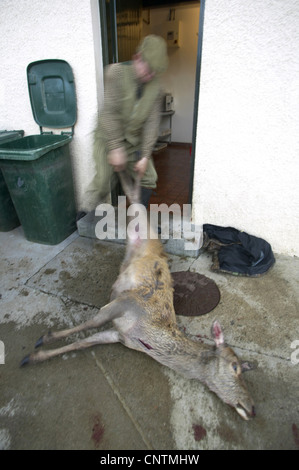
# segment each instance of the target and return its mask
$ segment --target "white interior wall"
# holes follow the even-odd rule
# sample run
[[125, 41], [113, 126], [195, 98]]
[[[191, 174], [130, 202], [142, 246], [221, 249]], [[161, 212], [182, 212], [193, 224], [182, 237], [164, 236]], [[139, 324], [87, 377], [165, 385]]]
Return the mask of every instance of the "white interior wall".
[[[172, 120], [172, 141], [176, 142], [191, 143], [192, 139], [194, 101], [195, 81], [197, 49], [199, 17], [199, 6], [190, 5], [192, 6], [179, 7], [175, 8], [175, 19], [181, 22], [180, 37], [180, 48], [168, 48], [169, 62], [169, 66], [167, 71], [163, 76], [163, 83], [165, 91], [173, 93], [175, 114]], [[159, 34], [168, 21], [170, 8], [155, 8], [150, 10], [150, 26], [143, 22], [143, 36], [152, 33]], [[146, 11], [143, 18], [147, 18]], [[168, 122], [163, 126], [168, 127]]]
[[[42, 0], [1, 0], [0, 17], [1, 40], [0, 45], [1, 66], [0, 71], [0, 129], [23, 129], [26, 135], [39, 134], [39, 128], [33, 119], [27, 85], [26, 69], [28, 64], [33, 61], [54, 58], [66, 60], [71, 66], [74, 72], [77, 100], [78, 119], [75, 128], [75, 133], [71, 146], [77, 202], [78, 208], [84, 205], [84, 194], [87, 186], [92, 176], [92, 132], [94, 128], [99, 104], [101, 100], [103, 78], [99, 20], [97, 0], [53, 0], [49, 2]], [[58, 129], [55, 133], [61, 133]]]
[[299, 90], [299, 4], [297, 0], [253, 0], [246, 2], [239, 0], [206, 0], [198, 122], [194, 182], [193, 207], [196, 223], [210, 223], [225, 226], [230, 225], [267, 240], [275, 251], [299, 256], [299, 240], [297, 234], [299, 226], [298, 158], [299, 152], [298, 138], [299, 120], [298, 106]]

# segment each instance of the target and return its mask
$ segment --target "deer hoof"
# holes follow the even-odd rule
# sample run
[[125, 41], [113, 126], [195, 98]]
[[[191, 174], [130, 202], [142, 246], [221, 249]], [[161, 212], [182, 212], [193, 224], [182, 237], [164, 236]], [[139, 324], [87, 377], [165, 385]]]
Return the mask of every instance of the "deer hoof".
[[25, 356], [22, 360], [20, 364], [20, 368], [21, 367], [25, 366], [30, 363], [30, 355], [26, 355], [28, 356]]
[[43, 345], [44, 343], [44, 338], [42, 335], [37, 341], [35, 345], [35, 349], [36, 349]]

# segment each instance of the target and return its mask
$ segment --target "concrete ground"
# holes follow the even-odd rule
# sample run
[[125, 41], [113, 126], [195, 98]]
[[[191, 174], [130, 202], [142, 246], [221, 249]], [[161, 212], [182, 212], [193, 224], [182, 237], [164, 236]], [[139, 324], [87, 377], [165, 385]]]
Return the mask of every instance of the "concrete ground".
[[188, 333], [210, 337], [210, 326], [216, 317], [222, 325], [226, 339], [241, 358], [257, 363], [257, 368], [244, 376], [256, 405], [256, 418], [247, 422], [242, 420], [237, 413], [196, 381], [187, 380], [157, 363], [144, 354], [130, 350], [119, 344], [97, 346], [91, 349], [62, 356], [41, 364], [19, 368], [20, 359], [33, 349], [36, 340], [46, 331], [74, 325], [93, 316], [99, 307], [108, 301], [110, 288], [116, 277], [124, 251], [124, 246], [82, 237], [75, 233], [61, 244], [54, 247], [27, 242], [20, 227], [8, 233], [0, 233], [1, 271], [0, 294], [0, 345], [5, 346], [4, 364], [0, 364], [0, 449], [61, 449], [138, 450], [263, 449], [299, 449], [299, 320], [298, 309], [299, 287], [299, 259], [285, 256], [276, 256], [276, 265], [261, 278], [244, 278], [210, 272], [211, 258], [207, 253], [194, 258], [169, 255], [171, 271], [191, 270], [205, 275], [216, 281], [221, 293], [220, 303], [212, 312], [201, 317], [178, 317], [178, 321]]

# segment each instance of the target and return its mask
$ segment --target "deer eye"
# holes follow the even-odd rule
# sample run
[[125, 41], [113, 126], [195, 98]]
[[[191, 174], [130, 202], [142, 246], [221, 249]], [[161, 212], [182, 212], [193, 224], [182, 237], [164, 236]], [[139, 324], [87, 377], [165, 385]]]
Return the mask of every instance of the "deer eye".
[[232, 367], [235, 373], [236, 372], [238, 371], [238, 366], [237, 362], [233, 362], [232, 365]]

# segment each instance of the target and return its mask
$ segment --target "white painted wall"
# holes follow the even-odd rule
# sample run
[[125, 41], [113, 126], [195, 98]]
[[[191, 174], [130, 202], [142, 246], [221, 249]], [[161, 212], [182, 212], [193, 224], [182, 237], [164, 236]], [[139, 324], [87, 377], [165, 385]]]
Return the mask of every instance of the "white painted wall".
[[253, 0], [246, 2], [242, 0], [206, 0], [199, 107], [194, 184], [194, 207], [195, 221], [226, 226], [230, 225], [266, 239], [271, 243], [274, 251], [299, 256], [299, 191], [298, 187], [299, 153], [298, 137], [299, 133], [299, 5], [298, 0]]
[[[167, 71], [163, 77], [163, 83], [165, 91], [173, 93], [175, 114], [172, 120], [172, 141], [176, 142], [191, 143], [192, 141], [194, 99], [196, 64], [198, 35], [199, 15], [199, 6], [189, 6], [175, 7], [175, 19], [181, 22], [180, 37], [180, 48], [168, 48], [169, 62], [169, 66]], [[143, 24], [143, 37], [151, 33], [162, 34], [163, 27], [167, 26], [170, 8], [157, 8], [150, 11], [150, 25]], [[169, 122], [162, 123], [162, 127], [169, 127]], [[144, 18], [148, 17], [144, 12]]]
[[[1, 32], [0, 51], [1, 62], [0, 69], [0, 129], [23, 129], [26, 135], [39, 134], [39, 128], [33, 119], [27, 85], [26, 69], [28, 64], [33, 61], [52, 58], [65, 59], [71, 66], [74, 73], [77, 98], [78, 119], [75, 128], [75, 133], [71, 146], [75, 184], [78, 208], [84, 205], [84, 194], [87, 186], [92, 176], [92, 134], [99, 105], [102, 99], [103, 81], [99, 18], [97, 0], [53, 0], [49, 1], [41, 0], [1, 0], [0, 17], [0, 28]], [[61, 133], [58, 129], [55, 133]]]

